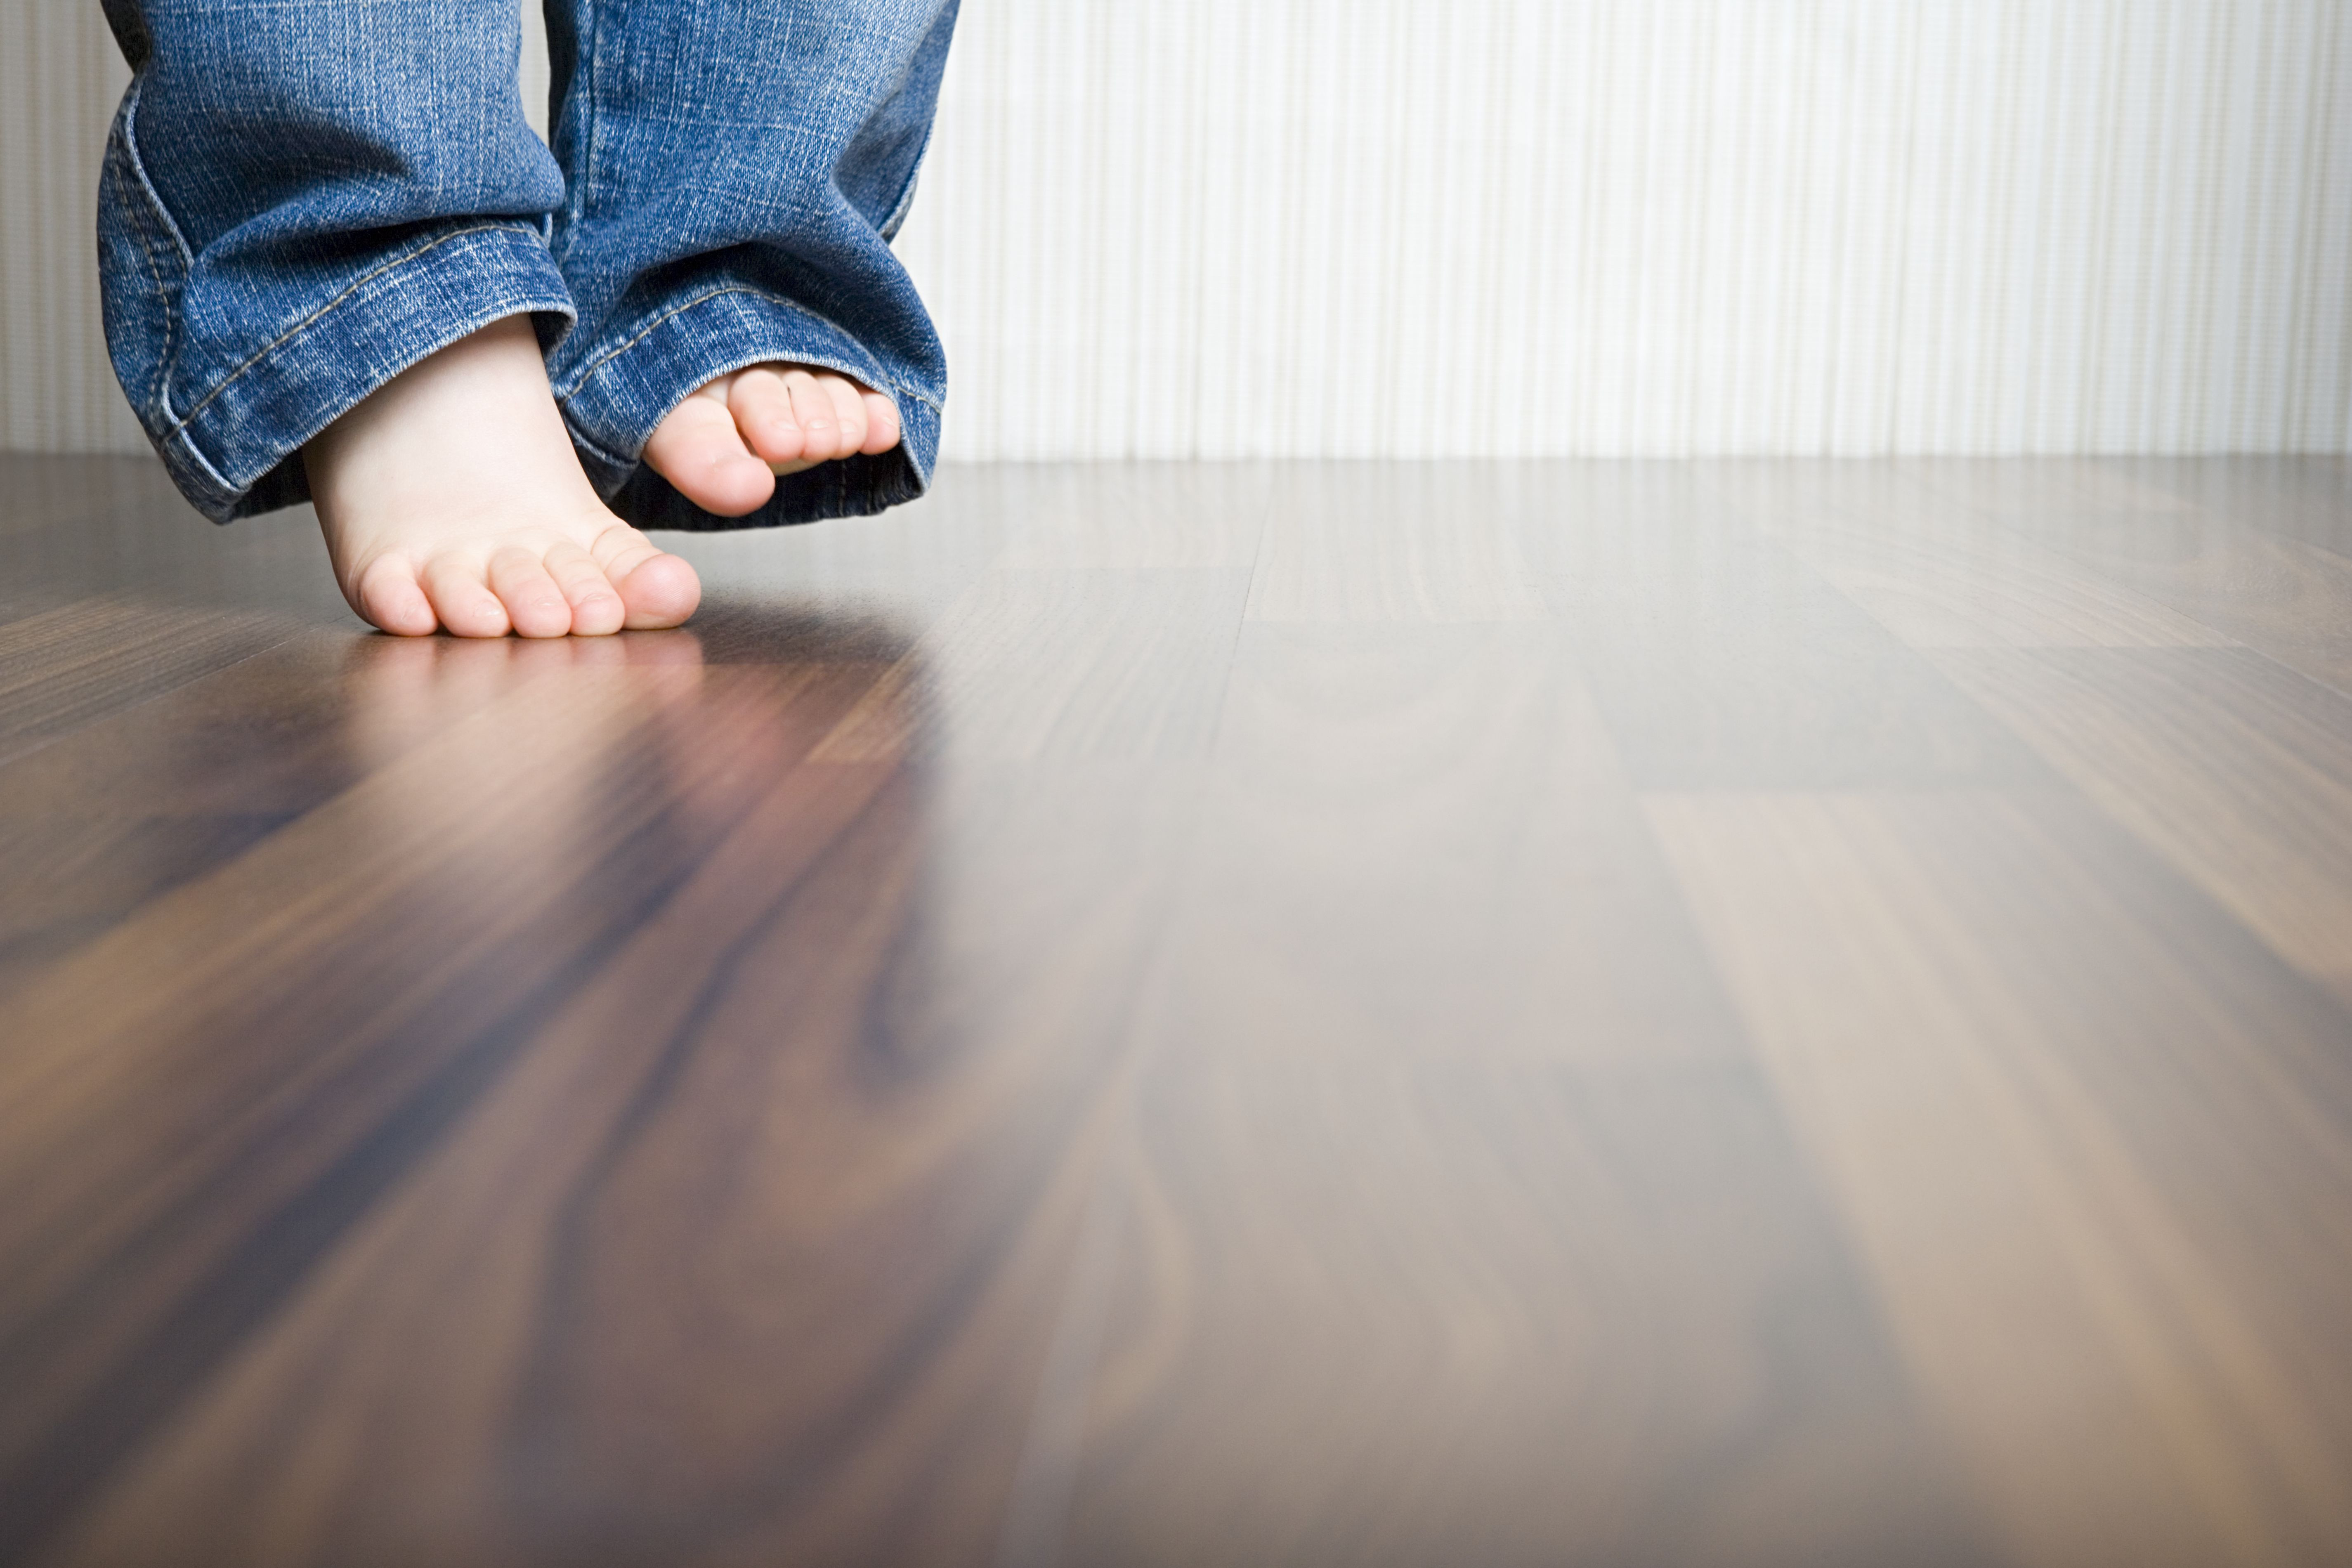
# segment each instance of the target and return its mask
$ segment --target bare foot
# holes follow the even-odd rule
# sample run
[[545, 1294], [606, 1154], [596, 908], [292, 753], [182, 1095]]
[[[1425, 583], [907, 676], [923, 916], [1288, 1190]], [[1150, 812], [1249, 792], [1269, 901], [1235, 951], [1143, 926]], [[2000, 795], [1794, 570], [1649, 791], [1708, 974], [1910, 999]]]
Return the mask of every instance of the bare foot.
[[676, 626], [693, 614], [701, 592], [694, 569], [614, 515], [596, 496], [580, 466], [551, 394], [538, 343], [526, 316], [502, 320], [438, 352], [388, 382], [304, 447], [304, 462], [341, 591], [357, 614], [389, 633], [421, 637], [440, 628], [463, 637], [604, 635], [624, 628]]
[[644, 449], [644, 459], [692, 502], [719, 516], [740, 516], [764, 504], [773, 493], [774, 478], [857, 454], [879, 455], [898, 446], [902, 432], [894, 401], [830, 370], [777, 363], [755, 366], [717, 378], [690, 396], [658, 425]]

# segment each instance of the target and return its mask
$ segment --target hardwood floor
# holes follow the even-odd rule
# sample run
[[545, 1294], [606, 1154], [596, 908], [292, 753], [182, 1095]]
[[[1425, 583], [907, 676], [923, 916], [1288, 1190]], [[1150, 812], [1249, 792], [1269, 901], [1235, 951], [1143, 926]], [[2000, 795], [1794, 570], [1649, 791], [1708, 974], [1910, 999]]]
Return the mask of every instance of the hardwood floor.
[[366, 635], [336, 597], [307, 512], [209, 529], [140, 460], [0, 458], [0, 1562], [65, 1565], [826, 1565], [2314, 1564], [2352, 1563], [2352, 465], [2341, 459], [1168, 466], [950, 469], [926, 502], [872, 521], [685, 542], [710, 592], [688, 629], [578, 644], [407, 642]]

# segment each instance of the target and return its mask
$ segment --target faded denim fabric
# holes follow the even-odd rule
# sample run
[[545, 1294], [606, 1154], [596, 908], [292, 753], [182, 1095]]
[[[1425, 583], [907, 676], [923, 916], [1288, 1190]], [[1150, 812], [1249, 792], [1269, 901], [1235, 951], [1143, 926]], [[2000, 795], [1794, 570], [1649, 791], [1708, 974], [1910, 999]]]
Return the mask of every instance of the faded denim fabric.
[[[957, 0], [550, 0], [552, 152], [530, 131], [519, 96], [520, 14], [481, 0], [103, 0], [134, 77], [109, 137], [98, 230], [107, 334], [118, 378], [175, 481], [199, 510], [221, 522], [308, 499], [299, 446], [406, 365], [504, 315], [533, 313], [557, 398], [588, 475], [624, 517], [645, 527], [732, 529], [869, 513], [922, 493], [935, 463], [946, 368], [936, 331], [888, 242], [904, 216], [929, 132]], [[638, 460], [645, 441], [666, 413], [716, 374], [769, 359], [835, 368], [895, 398], [902, 445], [786, 477], [759, 512], [726, 519], [696, 508]]]

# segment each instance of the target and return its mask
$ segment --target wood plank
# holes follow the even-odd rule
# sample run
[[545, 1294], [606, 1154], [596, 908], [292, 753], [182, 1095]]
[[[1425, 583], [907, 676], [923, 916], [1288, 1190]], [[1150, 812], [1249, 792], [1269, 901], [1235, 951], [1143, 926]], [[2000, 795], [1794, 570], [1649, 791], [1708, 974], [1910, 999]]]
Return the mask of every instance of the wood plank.
[[2303, 461], [950, 466], [925, 500], [879, 518], [683, 542], [709, 593], [686, 630], [566, 644], [400, 642], [357, 630], [301, 510], [215, 531], [157, 499], [153, 467], [30, 472], [43, 512], [0, 524], [0, 625], [31, 738], [0, 764], [0, 1559], [58, 1563], [2335, 1563], [2351, 1558], [2352, 995], [2347, 992], [2352, 710], [2323, 678], [2345, 657], [2338, 458]]
[[1961, 1497], [1760, 1077], [1749, 1064], [1202, 1063], [1172, 1050], [1139, 1082], [1091, 1372], [1075, 1392], [1076, 1444], [1061, 1478], [1032, 1466], [1028, 1484], [1065, 1498], [1057, 1530], [1009, 1542], [1018, 1564], [1349, 1563], [1980, 1563], [2000, 1557]]
[[1633, 780], [1642, 788], [1924, 786], [2031, 782], [2046, 776], [2039, 761], [1895, 637], [1781, 546], [1761, 537], [1687, 466], [1631, 464], [1624, 471], [1565, 469], [1550, 496], [1519, 510], [1514, 521], [1548, 601], [1570, 635]]
[[[78, 730], [0, 766], [0, 993], [96, 938], [154, 896], [225, 865], [268, 833], [330, 799], [376, 767], [389, 765], [531, 679], [621, 664], [651, 666], [697, 662], [697, 637], [684, 630], [606, 643], [519, 640], [394, 639], [300, 627], [280, 644]], [[872, 651], [878, 661], [897, 652], [896, 646]]]
[[1249, 578], [1244, 571], [1211, 569], [992, 570], [982, 574], [830, 742], [825, 754], [836, 760], [898, 754], [912, 729], [920, 728], [951, 762], [1188, 759], [1204, 756], [1214, 735], [1228, 657], [1242, 615]]
[[1479, 486], [1464, 486], [1462, 470], [1450, 465], [1360, 463], [1285, 465], [1275, 481], [1250, 595], [1247, 617], [1255, 622], [1305, 623], [1480, 622], [1540, 620], [1546, 611], [1507, 520]]
[[692, 562], [705, 581], [705, 603], [690, 626], [706, 633], [721, 618], [731, 624], [793, 623], [813, 616], [889, 626], [909, 641], [919, 635], [1003, 552], [1021, 495], [995, 475], [993, 466], [942, 464], [927, 496], [879, 515], [775, 529], [656, 535], [657, 543]]
[[24, 752], [86, 723], [133, 707], [282, 641], [295, 627], [285, 616], [168, 607], [121, 599], [88, 600], [0, 625], [0, 760]]
[[2343, 1354], [2342, 1287], [2352, 1259], [2352, 1018], [2137, 846], [2063, 795], [2011, 798], [1949, 792], [1918, 795], [1659, 795], [1649, 812], [1793, 1120], [1867, 1260], [1908, 1365], [1967, 1456], [2011, 1547], [2029, 1563], [2327, 1563], [2352, 1552], [2352, 1365]]
[[0, 880], [9, 890], [0, 901], [0, 997], [58, 963], [72, 951], [95, 940], [158, 893], [197, 878], [236, 857], [287, 820], [278, 815], [229, 813], [214, 816], [181, 814], [161, 818], [113, 817], [0, 819]]
[[751, 670], [625, 667], [524, 685], [207, 876], [176, 889], [10, 1000], [0, 1019], [0, 1168], [13, 1195], [0, 1223], [0, 1357], [12, 1394], [0, 1425], [0, 1489], [40, 1500], [51, 1522], [152, 1418], [171, 1408], [383, 1184], [394, 1180], [511, 1054], [516, 1023], [572, 985], [727, 831], [782, 762], [807, 752], [881, 668]]
[[1005, 518], [1008, 539], [995, 564], [1008, 568], [1059, 570], [1098, 568], [1252, 568], [1268, 512], [1274, 468], [1265, 463], [1152, 462], [1085, 465], [992, 465], [961, 483], [995, 486], [995, 505]]
[[1250, 624], [1233, 664], [1192, 883], [1171, 941], [1172, 978], [1154, 1004], [1163, 1036], [1202, 1054], [1372, 1061], [1402, 1058], [1574, 1060], [1735, 1056], [1740, 1051], [1719, 995], [1644, 830], [1601, 717], [1556, 629], [1540, 625], [1290, 626]]
[[2088, 564], [2047, 547], [2039, 537], [2042, 525], [2063, 517], [2070, 487], [2053, 484], [2045, 513], [2006, 520], [1960, 501], [1934, 479], [1948, 464], [1838, 461], [1710, 465], [1702, 473], [1729, 508], [1754, 521], [1761, 536], [1780, 542], [1911, 647], [2224, 646], [2231, 638], [2117, 584]]
[[2344, 457], [2315, 454], [2173, 458], [2117, 457], [2102, 459], [2101, 468], [2142, 489], [2165, 495], [2237, 527], [2270, 532], [2323, 548], [2339, 556], [2352, 554], [2352, 466]]
[[118, 506], [93, 500], [88, 512], [5, 535], [11, 571], [0, 577], [0, 625], [93, 601], [147, 605], [182, 614], [208, 610], [356, 630], [362, 627], [337, 589], [314, 516], [306, 506], [217, 528], [173, 498], [167, 504]]
[[2248, 650], [2084, 652], [2036, 654], [1946, 654], [1937, 660], [1950, 677], [2020, 731], [2083, 792], [2233, 912], [2284, 958], [2352, 999], [2352, 700]]
[[437, 1155], [325, 1260], [283, 1312], [138, 1459], [51, 1562], [114, 1563], [163, 1551], [257, 1565], [402, 1555], [451, 1564], [577, 1561], [583, 1552], [667, 1563], [971, 1563], [992, 1542], [1093, 1165], [1102, 1107], [1122, 1068], [1135, 968], [1157, 922], [1193, 793], [1128, 768], [966, 778], [931, 799], [919, 769], [811, 762], [790, 773], [520, 1050], [521, 1060]]
[[2352, 694], [2352, 558], [2297, 540], [2200, 517], [2165, 531], [2105, 530], [2066, 541], [2066, 547], [2080, 556], [2099, 560], [2116, 578], [2315, 679]]
[[[2194, 513], [2197, 505], [2159, 475], [2109, 458], [2007, 457], [2003, 458], [1950, 457], [1911, 459], [1905, 464], [1931, 487], [1980, 514], [2034, 528], [2063, 529], [2091, 519], [2147, 518]], [[2194, 460], [2231, 464], [2243, 459], [2224, 458]]]
[[2102, 461], [2106, 504], [2062, 507], [2034, 489], [2032, 466], [1988, 468], [1950, 462], [1939, 467], [1937, 482], [1948, 493], [2012, 531], [2145, 597], [2346, 692], [2352, 692], [2352, 524], [2330, 522], [2342, 510], [2342, 480], [2294, 476], [2331, 472], [2327, 459], [2231, 458]]

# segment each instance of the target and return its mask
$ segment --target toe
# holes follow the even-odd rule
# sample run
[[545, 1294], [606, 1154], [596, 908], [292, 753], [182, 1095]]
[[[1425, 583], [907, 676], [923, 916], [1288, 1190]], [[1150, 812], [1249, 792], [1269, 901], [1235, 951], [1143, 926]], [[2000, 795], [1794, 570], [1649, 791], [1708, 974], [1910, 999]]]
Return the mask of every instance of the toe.
[[692, 502], [721, 516], [739, 516], [757, 509], [772, 494], [774, 476], [766, 464], [747, 450], [724, 398], [699, 393], [688, 398], [659, 423], [644, 449], [644, 459]]
[[800, 462], [809, 464], [830, 460], [836, 455], [839, 434], [839, 413], [834, 399], [816, 376], [805, 370], [795, 369], [786, 372], [782, 378], [789, 388], [795, 417], [803, 434], [803, 446]]
[[509, 546], [494, 552], [488, 565], [488, 584], [503, 606], [513, 631], [523, 637], [557, 637], [570, 634], [573, 619], [569, 600], [537, 554], [519, 546]]
[[605, 636], [622, 629], [627, 613], [624, 600], [588, 552], [568, 542], [556, 544], [545, 556], [545, 567], [560, 587], [571, 608], [571, 630], [574, 636]]
[[699, 578], [690, 564], [677, 555], [658, 552], [623, 575], [617, 584], [627, 609], [625, 626], [637, 630], [667, 627], [682, 625], [698, 607], [700, 595]]
[[819, 378], [835, 407], [836, 437], [835, 458], [845, 458], [860, 452], [867, 434], [867, 420], [862, 390], [846, 379], [836, 374]]
[[353, 596], [357, 611], [371, 623], [388, 633], [404, 637], [424, 637], [436, 629], [438, 624], [433, 606], [418, 583], [414, 567], [401, 555], [383, 555], [368, 565], [362, 572]]
[[771, 368], [756, 367], [735, 375], [728, 389], [727, 403], [741, 438], [753, 456], [772, 466], [796, 463], [803, 457], [804, 437], [793, 410], [791, 393], [782, 375]]
[[879, 393], [864, 392], [861, 396], [866, 417], [865, 439], [858, 449], [866, 455], [877, 455], [892, 449], [899, 444], [902, 433], [896, 404], [888, 397]]
[[493, 637], [504, 636], [509, 628], [508, 615], [497, 595], [486, 585], [482, 566], [447, 554], [429, 562], [421, 575], [421, 584], [443, 627], [456, 637]]
[[692, 566], [683, 559], [659, 551], [640, 532], [625, 525], [609, 530], [598, 540], [593, 555], [605, 576], [621, 595], [626, 608], [625, 626], [635, 630], [682, 625], [698, 605], [701, 585]]

